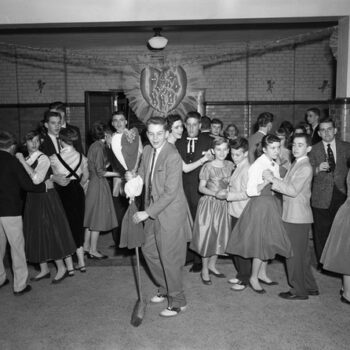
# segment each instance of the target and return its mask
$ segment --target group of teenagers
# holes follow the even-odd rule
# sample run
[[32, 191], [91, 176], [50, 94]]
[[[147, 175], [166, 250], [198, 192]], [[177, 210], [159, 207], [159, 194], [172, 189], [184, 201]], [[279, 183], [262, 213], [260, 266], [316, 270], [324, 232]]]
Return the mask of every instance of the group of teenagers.
[[347, 230], [349, 222], [349, 203], [347, 199], [348, 161], [350, 154], [350, 144], [335, 138], [337, 131], [334, 121], [328, 117], [320, 120], [320, 112], [316, 107], [307, 111], [308, 130], [302, 124], [291, 134], [290, 129], [279, 128], [272, 134], [273, 115], [267, 112], [260, 114], [257, 120], [259, 130], [248, 139], [240, 137], [223, 137], [212, 132], [201, 131], [201, 116], [196, 112], [189, 112], [183, 122], [180, 116], [172, 115], [166, 118], [152, 117], [145, 123], [150, 144], [145, 147], [138, 173], [126, 172], [127, 181], [139, 176], [143, 179], [147, 193], [144, 210], [134, 213], [134, 223], [144, 222], [145, 242], [142, 247], [143, 254], [154, 279], [159, 287], [157, 294], [150, 299], [153, 304], [168, 301], [168, 307], [159, 314], [165, 317], [176, 316], [187, 307], [182, 278], [183, 266], [189, 258], [186, 248], [195, 253], [190, 271], [199, 272], [202, 283], [207, 286], [213, 285], [212, 277], [227, 278], [217, 269], [216, 262], [219, 255], [231, 255], [238, 275], [228, 280], [233, 291], [241, 292], [248, 287], [259, 295], [267, 292], [263, 287], [279, 284], [269, 277], [267, 270], [268, 262], [277, 256], [284, 257], [290, 290], [279, 293], [279, 297], [288, 300], [307, 300], [311, 296], [319, 296], [319, 289], [311, 268], [311, 253], [309, 249], [309, 241], [312, 225], [317, 259], [321, 269], [343, 274], [343, 284], [341, 290], [341, 302], [350, 303], [349, 258], [350, 242]]
[[[191, 272], [200, 272], [201, 282], [207, 286], [213, 285], [211, 277], [226, 278], [215, 266], [219, 255], [232, 255], [237, 273], [236, 277], [229, 279], [232, 291], [242, 291], [248, 287], [260, 295], [266, 292], [262, 285], [276, 285], [267, 274], [267, 263], [278, 255], [285, 257], [290, 290], [278, 295], [287, 300], [304, 300], [320, 292], [311, 270], [309, 238], [312, 222], [316, 254], [321, 267], [344, 275], [340, 299], [345, 303], [350, 303], [350, 241], [346, 232], [349, 219], [349, 204], [346, 193], [347, 161], [350, 157], [350, 145], [335, 138], [337, 130], [333, 120], [329, 118], [320, 120], [320, 112], [316, 107], [307, 111], [307, 122], [294, 129], [286, 122], [272, 134], [273, 115], [267, 112], [260, 114], [257, 120], [258, 130], [248, 140], [238, 135], [238, 128], [231, 123], [223, 133], [223, 123], [218, 119], [211, 120], [195, 112], [189, 112], [184, 120], [178, 115], [149, 118], [146, 122], [146, 133], [148, 141], [144, 146], [136, 129], [128, 129], [125, 115], [121, 110], [112, 114], [111, 128], [97, 121], [91, 128], [92, 143], [85, 158], [83, 154], [79, 130], [67, 123], [63, 103], [53, 103], [45, 114], [43, 124], [45, 132], [31, 131], [25, 137], [26, 155], [17, 151], [16, 139], [10, 132], [0, 131], [0, 159], [3, 169], [0, 173], [0, 288], [8, 284], [3, 262], [7, 240], [10, 245], [14, 277], [13, 288], [15, 296], [29, 292], [27, 261], [41, 265], [39, 274], [30, 279], [35, 282], [50, 277], [48, 261], [55, 261], [58, 270], [51, 283], [57, 284], [77, 271], [86, 272], [85, 255], [92, 259], [107, 258], [96, 249], [100, 232], [113, 230], [115, 243], [129, 202], [125, 197], [124, 184], [138, 179], [144, 188], [141, 203], [133, 217], [134, 224], [143, 223], [144, 241], [142, 245], [143, 256], [158, 287], [158, 292], [150, 300], [154, 303], [168, 302], [167, 307], [159, 314], [164, 317], [176, 316], [187, 307], [183, 281], [183, 268], [186, 263], [192, 262]], [[78, 259], [74, 267], [72, 258], [74, 252]], [[23, 189], [26, 193], [23, 207]]]

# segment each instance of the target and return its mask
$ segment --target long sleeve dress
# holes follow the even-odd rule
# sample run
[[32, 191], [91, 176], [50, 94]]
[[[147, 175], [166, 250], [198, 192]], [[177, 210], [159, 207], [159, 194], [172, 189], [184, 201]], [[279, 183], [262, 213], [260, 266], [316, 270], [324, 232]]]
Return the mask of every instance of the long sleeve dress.
[[85, 204], [84, 226], [94, 231], [108, 231], [118, 226], [118, 223], [113, 203], [111, 191], [106, 178], [104, 176], [106, 169], [106, 158], [104, 150], [104, 144], [100, 141], [95, 141], [90, 147], [88, 153], [88, 166], [90, 178], [87, 190]]

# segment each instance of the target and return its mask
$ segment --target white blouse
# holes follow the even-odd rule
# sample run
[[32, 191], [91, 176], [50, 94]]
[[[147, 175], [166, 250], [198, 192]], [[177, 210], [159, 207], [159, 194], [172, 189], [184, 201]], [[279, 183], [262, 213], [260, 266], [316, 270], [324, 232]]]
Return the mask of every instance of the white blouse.
[[279, 166], [276, 162], [271, 160], [264, 154], [263, 154], [251, 165], [248, 172], [247, 195], [251, 197], [258, 196], [262, 193], [256, 188], [264, 182], [262, 176], [263, 171], [267, 169], [271, 170], [273, 172], [273, 176], [280, 179]]
[[[78, 164], [80, 157], [80, 153], [75, 150], [73, 146], [66, 146], [61, 150], [60, 155], [65, 162], [74, 170]], [[67, 176], [71, 172], [66, 169], [57, 157], [55, 153], [54, 155], [50, 156], [50, 161], [52, 170], [54, 175], [58, 175], [59, 174]], [[83, 154], [81, 163], [79, 167], [76, 171], [76, 174], [80, 177], [82, 174], [84, 177], [88, 177], [88, 164], [87, 159]], [[75, 177], [71, 175], [70, 179], [75, 179]]]
[[32, 180], [34, 184], [39, 184], [43, 182], [50, 167], [50, 161], [48, 157], [40, 151], [36, 151], [30, 155], [26, 160], [26, 163], [30, 166], [38, 159], [38, 163], [32, 175], [30, 175]]

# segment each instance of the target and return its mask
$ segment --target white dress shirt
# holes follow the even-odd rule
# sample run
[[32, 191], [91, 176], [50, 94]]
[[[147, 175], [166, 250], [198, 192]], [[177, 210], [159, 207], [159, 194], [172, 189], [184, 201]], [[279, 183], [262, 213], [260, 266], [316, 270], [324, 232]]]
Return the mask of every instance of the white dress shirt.
[[327, 152], [328, 146], [329, 143], [330, 145], [330, 146], [333, 152], [335, 162], [335, 164], [337, 159], [336, 150], [336, 144], [335, 139], [334, 137], [333, 141], [329, 142], [322, 141], [325, 151], [326, 155], [328, 155], [328, 150]]

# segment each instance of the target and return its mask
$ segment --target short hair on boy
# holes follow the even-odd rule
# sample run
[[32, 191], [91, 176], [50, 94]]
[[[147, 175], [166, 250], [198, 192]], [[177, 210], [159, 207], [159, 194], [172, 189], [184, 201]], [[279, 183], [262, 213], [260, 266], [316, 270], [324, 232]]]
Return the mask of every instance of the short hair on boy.
[[45, 112], [44, 117], [44, 123], [48, 123], [51, 117], [57, 117], [61, 119], [62, 118], [60, 113], [55, 111], [49, 110]]
[[203, 116], [201, 119], [201, 128], [202, 130], [206, 130], [210, 128], [211, 123], [211, 119], [207, 116]]
[[216, 124], [216, 125], [220, 125], [222, 130], [223, 126], [223, 122], [219, 119], [217, 118], [213, 118], [211, 121], [211, 125]]
[[17, 144], [17, 142], [16, 138], [14, 134], [8, 131], [2, 130], [0, 130], [0, 149], [5, 150], [9, 149], [12, 146]]
[[156, 125], [162, 125], [165, 131], [166, 129], [167, 131], [167, 122], [166, 118], [164, 118], [159, 116], [155, 116], [150, 118], [146, 121], [146, 129], [148, 129], [149, 125], [153, 124]]
[[319, 117], [321, 116], [321, 112], [319, 108], [315, 107], [314, 107], [307, 109], [306, 113], [307, 112], [312, 112]]
[[257, 123], [259, 127], [266, 127], [268, 123], [272, 123], [274, 118], [273, 114], [269, 112], [264, 112], [260, 114], [257, 119]]
[[237, 149], [241, 149], [244, 151], [242, 152], [247, 152], [249, 148], [249, 144], [247, 139], [242, 137], [238, 137], [238, 138], [234, 140], [230, 140], [229, 145], [230, 149], [239, 150]]
[[188, 112], [185, 118], [185, 122], [190, 118], [194, 118], [198, 120], [200, 123], [201, 121], [201, 117], [200, 113], [199, 113], [196, 111], [191, 111], [189, 112]]
[[328, 116], [323, 118], [319, 121], [319, 124], [324, 123], [331, 123], [334, 128], [336, 128], [335, 120], [331, 117]]
[[60, 101], [54, 101], [56, 102], [52, 102], [49, 106], [49, 109], [52, 110], [56, 110], [63, 111], [65, 114], [66, 110], [66, 107], [64, 103]]
[[307, 146], [311, 146], [312, 144], [312, 140], [311, 135], [310, 135], [306, 133], [297, 133], [293, 136], [292, 141], [293, 143], [296, 138], [304, 138], [305, 142], [306, 142]]

